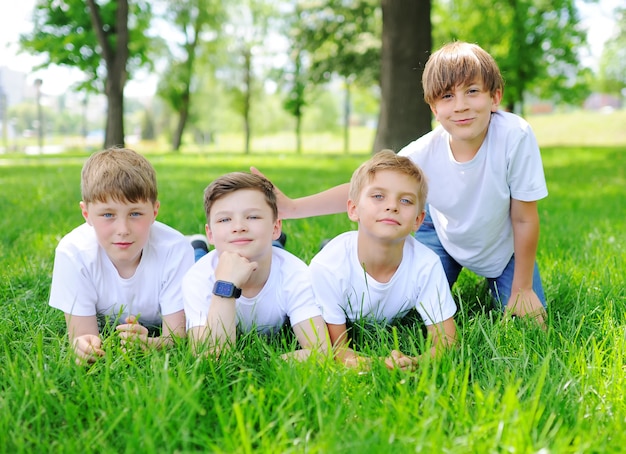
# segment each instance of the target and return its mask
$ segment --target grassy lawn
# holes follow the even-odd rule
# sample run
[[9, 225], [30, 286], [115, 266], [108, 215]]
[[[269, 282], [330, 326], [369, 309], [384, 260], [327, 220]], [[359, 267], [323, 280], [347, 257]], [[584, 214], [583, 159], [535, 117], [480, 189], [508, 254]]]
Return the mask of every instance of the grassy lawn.
[[[0, 396], [0, 451], [5, 452], [293, 452], [324, 453], [347, 452], [445, 452], [449, 453], [526, 452], [558, 453], [621, 452], [626, 444], [626, 370], [626, 203], [626, 146], [547, 146], [542, 149], [550, 196], [538, 204], [543, 225], [538, 256], [549, 306], [548, 330], [544, 332], [519, 320], [507, 321], [490, 308], [482, 281], [467, 272], [453, 291], [461, 308], [456, 318], [460, 334], [459, 346], [436, 361], [425, 360], [416, 372], [387, 371], [381, 363], [361, 374], [330, 362], [285, 363], [278, 355], [294, 347], [295, 340], [286, 332], [269, 339], [247, 336], [238, 341], [238, 350], [217, 360], [194, 359], [183, 340], [176, 348], [162, 352], [122, 352], [115, 337], [105, 338], [106, 356], [91, 368], [76, 367], [68, 351], [63, 314], [47, 305], [54, 250], [60, 237], [81, 222], [79, 176], [85, 154], [23, 159], [4, 158], [0, 162]], [[159, 219], [187, 234], [203, 230], [202, 190], [214, 176], [255, 165], [290, 196], [305, 195], [348, 180], [354, 168], [366, 158], [366, 154], [244, 155], [186, 153], [182, 155], [147, 154], [158, 171], [161, 204]], [[343, 214], [309, 219], [284, 221], [288, 250], [308, 261], [316, 252], [321, 240], [354, 227]], [[386, 356], [397, 340], [402, 350], [416, 355], [424, 346], [420, 326], [409, 321], [388, 330], [380, 329], [360, 333], [361, 349], [374, 356]]]

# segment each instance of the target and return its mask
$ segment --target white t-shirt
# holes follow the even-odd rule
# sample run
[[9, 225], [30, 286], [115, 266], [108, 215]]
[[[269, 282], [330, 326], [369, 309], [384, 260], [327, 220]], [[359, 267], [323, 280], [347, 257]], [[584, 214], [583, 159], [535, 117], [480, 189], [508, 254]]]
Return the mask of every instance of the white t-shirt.
[[[321, 310], [316, 304], [310, 282], [308, 268], [304, 262], [292, 254], [279, 248], [272, 247], [271, 270], [267, 281], [261, 291], [254, 298], [247, 298], [243, 295], [236, 300], [237, 324], [240, 331], [244, 333], [249, 332], [254, 328], [260, 333], [269, 333], [281, 328], [288, 317], [292, 326], [321, 314]], [[213, 250], [195, 263], [183, 279], [184, 306], [187, 320], [187, 329], [206, 325], [215, 278], [214, 272], [218, 262], [218, 252]]]
[[348, 320], [352, 321], [367, 318], [388, 323], [395, 319], [403, 317], [413, 307], [418, 311], [426, 325], [439, 323], [453, 316], [456, 309], [440, 259], [433, 251], [409, 236], [404, 244], [402, 261], [392, 278], [386, 283], [378, 282], [368, 275], [359, 262], [357, 251], [358, 231], [351, 231], [339, 235], [329, 242], [310, 262], [311, 277], [315, 296], [321, 306], [324, 319], [328, 324], [343, 324]]
[[449, 146], [450, 136], [441, 125], [429, 133], [403, 148], [398, 154], [406, 156], [422, 168], [428, 179], [429, 189], [427, 200], [434, 226], [442, 246], [461, 265], [480, 275], [492, 278], [500, 275], [508, 263], [513, 253], [513, 234], [510, 213], [511, 198], [523, 201], [536, 201], [548, 195], [539, 147], [530, 126], [525, 120], [511, 113], [499, 111], [492, 114], [486, 137], [476, 155], [471, 161], [462, 163], [456, 161]]
[[136, 315], [143, 326], [161, 326], [162, 316], [174, 313], [183, 309], [183, 302], [181, 290], [182, 278], [194, 261], [193, 249], [187, 239], [178, 231], [156, 220], [151, 227], [148, 240], [143, 250], [140, 262], [134, 275], [127, 279], [121, 277], [102, 247], [98, 243], [94, 229], [86, 223], [76, 228], [61, 239], [56, 249], [49, 304], [69, 314], [80, 316], [105, 315], [123, 324], [128, 315]]

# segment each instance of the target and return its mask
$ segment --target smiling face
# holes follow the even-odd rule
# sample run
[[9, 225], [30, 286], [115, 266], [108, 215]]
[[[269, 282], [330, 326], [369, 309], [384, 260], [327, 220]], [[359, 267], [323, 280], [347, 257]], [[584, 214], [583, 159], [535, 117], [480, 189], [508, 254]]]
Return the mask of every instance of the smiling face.
[[375, 172], [363, 187], [357, 200], [348, 200], [348, 215], [351, 220], [359, 223], [359, 232], [375, 240], [390, 242], [403, 241], [406, 237], [418, 228], [425, 214], [419, 205], [418, 183], [414, 177], [401, 172], [390, 170], [380, 170]]
[[235, 252], [252, 261], [257, 261], [271, 253], [272, 241], [279, 237], [281, 230], [281, 220], [276, 218], [263, 193], [255, 189], [240, 189], [224, 195], [212, 202], [206, 231], [209, 242], [214, 245], [218, 252], [229, 251]]
[[470, 158], [478, 151], [486, 135], [492, 113], [497, 111], [502, 95], [501, 90], [497, 90], [493, 96], [487, 91], [480, 82], [473, 82], [466, 86], [461, 85], [449, 90], [433, 102], [431, 109], [436, 119], [450, 135], [450, 145], [454, 153], [461, 153]]
[[142, 252], [150, 233], [150, 229], [156, 218], [159, 207], [159, 202], [125, 202], [115, 201], [110, 198], [102, 202], [80, 203], [82, 213], [87, 223], [94, 228], [98, 242], [123, 278], [131, 277], [139, 264]]

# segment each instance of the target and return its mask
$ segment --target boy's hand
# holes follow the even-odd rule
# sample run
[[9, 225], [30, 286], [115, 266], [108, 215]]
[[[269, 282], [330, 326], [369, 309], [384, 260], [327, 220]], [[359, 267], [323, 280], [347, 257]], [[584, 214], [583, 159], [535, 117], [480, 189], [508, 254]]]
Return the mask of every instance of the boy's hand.
[[388, 369], [398, 368], [402, 370], [406, 370], [411, 371], [415, 369], [417, 363], [417, 359], [404, 354], [398, 350], [393, 350], [390, 357], [385, 358], [385, 364]]
[[229, 251], [223, 251], [219, 256], [218, 264], [215, 270], [215, 276], [216, 280], [224, 280], [232, 283], [239, 288], [243, 287], [248, 281], [253, 272], [257, 269], [258, 265], [257, 262], [253, 262], [235, 252]]
[[135, 316], [132, 315], [126, 318], [125, 323], [117, 326], [115, 331], [118, 331], [123, 350], [128, 345], [138, 345], [145, 350], [148, 344], [148, 329], [140, 324], [138, 322]]
[[545, 323], [546, 311], [535, 292], [531, 289], [521, 289], [516, 294], [512, 294], [505, 309], [505, 312], [520, 317], [529, 316], [536, 320], [541, 328], [545, 329]]
[[80, 365], [87, 363], [93, 363], [100, 357], [104, 355], [104, 352], [101, 347], [102, 345], [102, 341], [98, 335], [86, 334], [74, 338], [73, 345], [74, 351], [77, 357], [75, 362]]
[[[278, 212], [278, 217], [281, 219], [291, 219], [295, 210], [294, 201], [288, 197], [278, 188], [274, 184], [274, 192], [276, 196], [277, 200]], [[267, 178], [265, 175], [256, 168], [252, 166], [250, 169], [251, 173], [257, 175]]]

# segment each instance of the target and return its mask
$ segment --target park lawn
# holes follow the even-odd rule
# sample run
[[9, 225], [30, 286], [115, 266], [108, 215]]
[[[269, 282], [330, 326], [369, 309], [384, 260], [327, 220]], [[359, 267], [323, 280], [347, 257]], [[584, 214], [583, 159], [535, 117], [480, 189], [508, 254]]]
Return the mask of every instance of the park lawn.
[[[0, 346], [0, 444], [3, 452], [320, 452], [525, 452], [561, 453], [618, 452], [626, 447], [625, 356], [626, 150], [622, 147], [558, 147], [542, 149], [550, 196], [539, 203], [542, 228], [538, 258], [549, 303], [548, 328], [545, 332], [522, 320], [503, 320], [499, 312], [491, 310], [482, 280], [466, 272], [454, 290], [460, 309], [456, 318], [460, 337], [459, 345], [436, 360], [425, 359], [416, 372], [389, 371], [376, 362], [369, 372], [359, 373], [329, 361], [286, 363], [278, 355], [296, 346], [287, 330], [267, 340], [251, 334], [238, 340], [238, 350], [217, 360], [193, 358], [184, 340], [168, 352], [122, 352], [115, 337], [105, 338], [106, 356], [90, 368], [77, 367], [68, 351], [63, 314], [47, 305], [54, 249], [61, 236], [81, 222], [79, 176], [85, 156], [36, 157], [26, 160], [4, 160], [0, 168]], [[147, 156], [157, 169], [162, 206], [158, 219], [188, 234], [203, 231], [202, 189], [217, 175], [255, 165], [290, 196], [305, 195], [346, 181], [367, 155], [236, 155], [155, 154]], [[354, 227], [344, 214], [284, 222], [288, 249], [308, 261], [318, 249], [320, 241]], [[425, 348], [420, 325], [410, 321], [393, 327], [359, 332], [360, 349], [374, 356], [386, 356], [395, 345], [414, 355]]]

